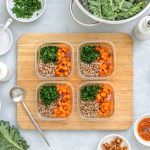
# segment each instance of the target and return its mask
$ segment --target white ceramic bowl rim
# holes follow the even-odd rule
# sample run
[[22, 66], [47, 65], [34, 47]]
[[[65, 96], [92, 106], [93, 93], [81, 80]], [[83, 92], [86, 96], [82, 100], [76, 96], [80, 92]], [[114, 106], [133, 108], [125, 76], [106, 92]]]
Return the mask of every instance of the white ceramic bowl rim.
[[150, 118], [150, 114], [143, 114], [145, 115], [141, 115], [137, 120], [134, 126], [134, 133], [137, 140], [143, 145], [150, 147], [150, 141], [146, 141], [141, 138], [138, 133], [137, 129], [140, 122], [141, 121], [145, 118]]
[[121, 138], [128, 148], [128, 150], [131, 150], [131, 146], [127, 139], [124, 137], [118, 134], [112, 134], [105, 136], [100, 142], [98, 146], [97, 150], [101, 150], [101, 146], [106, 139], [108, 139], [109, 141], [110, 138], [117, 137]]
[[145, 13], [150, 7], [150, 1], [148, 4], [143, 10], [134, 16], [127, 19], [114, 21], [105, 20], [97, 17], [92, 14], [87, 10], [86, 10], [79, 0], [75, 0], [76, 3], [79, 8], [87, 15], [92, 19], [101, 23], [114, 24], [121, 24], [129, 22], [136, 19]]
[[6, 4], [7, 10], [11, 16], [13, 18], [17, 21], [21, 22], [26, 23], [32, 22], [40, 18], [44, 12], [46, 7], [46, 0], [40, 0], [44, 2], [43, 3], [41, 10], [39, 10], [40, 12], [36, 17], [32, 17], [28, 19], [21, 18], [17, 18], [16, 16], [11, 10], [9, 6], [9, 1], [11, 0], [6, 0]]
[[[11, 30], [8, 28], [6, 28], [5, 31], [7, 31], [8, 35], [9, 33], [10, 40], [8, 48], [5, 50], [3, 51], [5, 52], [0, 53], [0, 56], [3, 55], [8, 52], [11, 48], [13, 43], [13, 36]], [[1, 26], [3, 29], [4, 25], [2, 24], [0, 24], [0, 28]]]

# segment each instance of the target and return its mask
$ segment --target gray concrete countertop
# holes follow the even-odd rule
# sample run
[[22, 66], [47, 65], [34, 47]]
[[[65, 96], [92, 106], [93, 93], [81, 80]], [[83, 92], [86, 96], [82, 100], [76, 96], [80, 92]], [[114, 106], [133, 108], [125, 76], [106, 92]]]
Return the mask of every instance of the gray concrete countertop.
[[[2, 102], [2, 109], [0, 112], [0, 120], [6, 120], [17, 126], [16, 117], [16, 107], [9, 97], [9, 91], [16, 83], [16, 71], [17, 63], [16, 65], [17, 51], [16, 46], [18, 38], [24, 33], [33, 32], [48, 32], [50, 33], [75, 32], [124, 32], [128, 33], [133, 36], [134, 42], [134, 122], [142, 114], [150, 112], [150, 100], [149, 96], [150, 90], [150, 41], [145, 41], [143, 42], [136, 40], [132, 33], [134, 27], [138, 20], [122, 25], [110, 25], [102, 24], [98, 26], [89, 28], [90, 27], [84, 27], [76, 23], [72, 18], [69, 11], [69, 4], [70, 0], [47, 0], [47, 5], [46, 10], [42, 17], [38, 20], [34, 22], [26, 24], [21, 23], [14, 21], [10, 28], [12, 31], [14, 38], [14, 42], [10, 52], [5, 55], [0, 57], [0, 61], [3, 61], [10, 66], [13, 71], [13, 77], [9, 82], [5, 83], [0, 83], [0, 99]], [[111, 133], [116, 133], [120, 134], [124, 136], [128, 139], [131, 144], [133, 150], [149, 150], [150, 148], [145, 147], [138, 143], [135, 139], [132, 126], [129, 130], [125, 131], [62, 131], [46, 131], [45, 133], [53, 148], [47, 148], [45, 144], [38, 133], [34, 131], [27, 131], [21, 130], [21, 133], [31, 146], [29, 150], [46, 150], [50, 149], [55, 150], [96, 150], [99, 141], [105, 136]], [[0, 24], [4, 24], [10, 16], [9, 15], [6, 9], [5, 0], [0, 0]], [[80, 15], [82, 19], [86, 21], [87, 16], [86, 18], [83, 14], [83, 18], [81, 15], [81, 11], [76, 7], [75, 8], [76, 12], [78, 16]], [[150, 11], [145, 14], [150, 13]]]

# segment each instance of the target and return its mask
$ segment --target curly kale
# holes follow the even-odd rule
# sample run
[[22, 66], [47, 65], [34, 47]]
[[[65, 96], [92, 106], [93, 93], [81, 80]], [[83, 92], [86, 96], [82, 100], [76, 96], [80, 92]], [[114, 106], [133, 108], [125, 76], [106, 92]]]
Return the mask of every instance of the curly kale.
[[97, 60], [97, 58], [101, 56], [100, 52], [96, 50], [95, 46], [86, 46], [84, 47], [83, 47], [80, 53], [80, 57], [81, 61], [85, 63], [89, 63], [89, 64], [96, 60]]
[[40, 57], [43, 63], [57, 63], [58, 59], [57, 60], [58, 47], [54, 46], [46, 46], [40, 49]]
[[98, 92], [98, 91], [102, 89], [102, 85], [98, 86], [100, 85], [86, 85], [88, 86], [84, 86], [81, 90], [81, 100], [86, 101], [91, 101], [95, 100], [96, 96]]
[[90, 12], [94, 15], [100, 18], [108, 20], [123, 20], [132, 17], [137, 14], [144, 9], [150, 0], [80, 0], [83, 6]]
[[31, 18], [33, 16], [34, 12], [35, 12], [41, 9], [42, 6], [41, 1], [37, 0], [13, 0], [14, 4], [14, 7], [12, 9], [13, 13], [16, 14], [17, 18]]
[[9, 122], [4, 121], [0, 121], [0, 149], [3, 150], [26, 150], [30, 147], [27, 144], [27, 143], [21, 136], [18, 130], [18, 129], [13, 126], [10, 126]]
[[57, 87], [54, 85], [45, 85], [44, 87], [43, 85], [40, 91], [40, 97], [43, 104], [46, 105], [46, 106], [51, 104], [51, 103], [56, 101], [59, 97], [59, 92], [58, 94]]
[[89, 8], [88, 1], [86, 0], [80, 0], [81, 4], [83, 5], [85, 9], [89, 10]]

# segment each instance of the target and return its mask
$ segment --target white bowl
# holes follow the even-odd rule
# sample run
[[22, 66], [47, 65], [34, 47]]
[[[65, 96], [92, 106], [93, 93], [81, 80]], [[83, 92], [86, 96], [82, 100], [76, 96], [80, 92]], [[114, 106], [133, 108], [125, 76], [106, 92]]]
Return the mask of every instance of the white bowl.
[[[8, 43], [9, 43], [6, 49], [1, 51], [0, 54], [0, 56], [5, 54], [6, 53], [11, 49], [13, 42], [13, 36], [11, 30], [8, 28], [6, 28], [5, 31], [2, 32], [6, 32], [8, 35], [9, 39]], [[4, 25], [0, 24], [0, 29], [2, 29], [4, 28]], [[0, 34], [4, 34], [2, 33], [0, 33]], [[0, 31], [1, 31], [2, 30], [0, 30]]]
[[98, 146], [97, 150], [102, 150], [102, 146], [104, 143], [108, 143], [112, 141], [113, 139], [114, 141], [114, 138], [118, 137], [122, 139], [123, 140], [122, 144], [123, 146], [127, 146], [128, 148], [128, 150], [131, 150], [131, 147], [127, 139], [122, 136], [121, 136], [117, 134], [113, 134], [109, 135], [103, 138], [100, 142]]
[[[141, 16], [148, 10], [149, 10], [150, 6], [150, 1], [147, 5], [146, 7], [145, 5], [145, 8], [135, 15], [134, 16], [127, 19], [114, 21], [107, 20], [99, 18], [90, 13], [89, 11], [85, 9], [83, 5], [81, 4], [80, 0], [71, 0], [70, 4], [70, 8], [71, 14], [73, 17], [79, 24], [87, 26], [93, 26], [97, 24], [103, 23], [110, 24], [122, 24], [127, 23], [136, 19]], [[82, 22], [79, 21], [74, 15], [72, 10], [72, 6], [75, 1], [77, 5], [82, 11], [84, 13], [92, 19], [95, 20], [95, 23], [91, 24], [86, 24]]]
[[13, 0], [6, 0], [6, 6], [9, 13], [14, 19], [20, 22], [21, 22], [25, 23], [34, 21], [41, 17], [42, 14], [44, 13], [46, 4], [46, 0], [40, 0], [42, 4], [42, 8], [38, 11], [35, 12], [32, 17], [27, 19], [28, 18], [17, 18], [17, 17], [12, 11], [12, 7], [13, 9], [14, 4]]
[[138, 133], [138, 129], [137, 131], [139, 123], [145, 118], [150, 118], [150, 114], [145, 114], [141, 116], [140, 117], [136, 122], [134, 126], [134, 133], [136, 138], [142, 145], [150, 147], [150, 141], [146, 141], [141, 138]]

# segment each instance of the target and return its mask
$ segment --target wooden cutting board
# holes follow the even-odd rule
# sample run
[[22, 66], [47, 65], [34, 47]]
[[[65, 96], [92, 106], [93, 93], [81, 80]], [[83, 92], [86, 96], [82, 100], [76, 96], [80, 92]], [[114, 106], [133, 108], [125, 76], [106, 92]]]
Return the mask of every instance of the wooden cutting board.
[[[26, 91], [26, 95], [25, 102], [28, 107], [37, 121], [41, 128], [47, 130], [125, 130], [129, 128], [132, 124], [133, 118], [133, 61], [132, 63], [133, 57], [133, 42], [130, 36], [124, 33], [90, 33], [82, 34], [78, 33], [62, 34], [37, 34], [31, 33], [29, 34], [25, 34], [21, 36], [18, 42], [18, 54], [17, 81], [17, 85], [23, 87]], [[104, 120], [100, 121], [88, 121], [82, 120], [77, 112], [77, 91], [79, 83], [84, 82], [79, 79], [77, 74], [76, 55], [77, 48], [80, 43], [84, 41], [93, 41], [95, 40], [97, 41], [102, 40], [106, 40], [110, 41], [114, 43], [116, 48], [116, 72], [110, 81], [114, 84], [116, 93], [116, 105], [115, 112], [111, 119]], [[40, 82], [44, 82], [37, 79], [35, 71], [35, 52], [38, 47], [41, 43], [47, 41], [51, 42], [60, 41], [66, 41], [71, 43], [75, 51], [74, 74], [72, 78], [68, 78], [67, 80], [72, 82], [74, 86], [75, 90], [74, 105], [74, 110], [72, 116], [66, 121], [46, 121], [40, 120], [39, 116], [36, 113], [35, 100], [36, 102], [36, 88]], [[24, 129], [35, 129], [31, 122], [29, 118], [23, 108], [21, 104], [17, 104], [17, 118], [19, 126]]]

